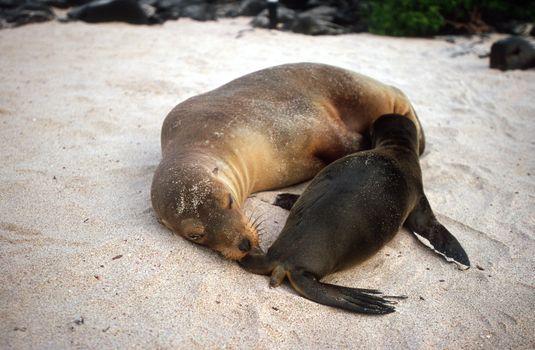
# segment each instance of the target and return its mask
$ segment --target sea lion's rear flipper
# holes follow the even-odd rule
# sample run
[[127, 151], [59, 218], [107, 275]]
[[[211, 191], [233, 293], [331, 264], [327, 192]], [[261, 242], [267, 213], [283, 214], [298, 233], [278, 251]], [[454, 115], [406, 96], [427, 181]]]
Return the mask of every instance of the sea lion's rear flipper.
[[280, 207], [287, 210], [290, 210], [293, 206], [300, 196], [300, 195], [289, 193], [282, 193], [278, 194], [273, 205]]
[[[287, 276], [292, 286], [299, 294], [308, 299], [321, 304], [335, 307], [358, 313], [371, 314], [387, 314], [395, 311], [395, 308], [390, 305], [396, 303], [392, 301], [386, 300], [387, 296], [381, 296], [380, 292], [376, 290], [368, 289], [351, 288], [328, 284], [319, 282], [312, 274], [301, 271], [293, 270], [287, 272]], [[393, 296], [389, 298], [405, 298], [403, 297], [395, 297]]]
[[458, 241], [443, 225], [439, 223], [434, 214], [425, 195], [422, 196], [418, 205], [408, 217], [404, 225], [414, 233], [417, 238], [425, 245], [429, 247], [439, 254], [445, 257], [448, 262], [454, 262], [467, 268], [470, 268], [470, 262], [466, 253]]

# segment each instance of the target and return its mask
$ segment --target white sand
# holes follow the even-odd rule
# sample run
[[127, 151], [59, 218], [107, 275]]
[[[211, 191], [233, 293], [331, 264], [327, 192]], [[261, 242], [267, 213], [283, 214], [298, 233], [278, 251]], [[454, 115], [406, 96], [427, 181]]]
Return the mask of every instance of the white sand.
[[[475, 45], [467, 54], [453, 57], [475, 43], [464, 38], [453, 44], [440, 40], [392, 38], [363, 34], [332, 37], [314, 37], [250, 29], [245, 19], [203, 23], [181, 20], [150, 28], [115, 24], [101, 25], [46, 23], [0, 31], [0, 349], [119, 348], [250, 348], [475, 349], [535, 348], [535, 70], [504, 72], [488, 69], [488, 60], [476, 57], [489, 49], [490, 41]], [[164, 115], [178, 102], [252, 71], [277, 64], [302, 61], [322, 62], [352, 69], [399, 87], [412, 99], [428, 137], [427, 151], [421, 161], [427, 195], [438, 216], [463, 245], [475, 267], [462, 273], [404, 231], [367, 263], [328, 277], [327, 281], [348, 286], [375, 287], [389, 293], [410, 296], [399, 304], [396, 313], [385, 316], [361, 316], [316, 304], [296, 295], [288, 286], [270, 290], [267, 277], [250, 274], [216, 254], [173, 235], [156, 222], [149, 200], [150, 180], [160, 157], [159, 134]], [[274, 240], [285, 219], [286, 212], [259, 199], [274, 198], [269, 192], [247, 202], [249, 208], [266, 214], [264, 248]]]

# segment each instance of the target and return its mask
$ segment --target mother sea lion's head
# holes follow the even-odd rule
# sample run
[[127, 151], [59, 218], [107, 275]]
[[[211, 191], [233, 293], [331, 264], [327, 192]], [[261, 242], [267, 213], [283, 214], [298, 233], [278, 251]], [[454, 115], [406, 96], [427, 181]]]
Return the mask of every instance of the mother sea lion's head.
[[153, 207], [163, 224], [189, 241], [206, 246], [233, 260], [238, 260], [245, 256], [247, 252], [258, 247], [258, 234], [255, 228], [244, 214], [237, 199], [230, 187], [217, 176], [217, 172], [211, 171], [201, 165], [190, 164], [170, 165], [162, 162], [156, 171], [153, 181], [151, 195]]

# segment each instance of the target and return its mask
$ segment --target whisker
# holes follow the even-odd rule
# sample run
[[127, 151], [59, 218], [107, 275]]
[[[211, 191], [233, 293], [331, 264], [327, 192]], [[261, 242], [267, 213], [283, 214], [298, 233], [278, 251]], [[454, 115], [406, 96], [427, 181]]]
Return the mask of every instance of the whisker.
[[266, 219], [263, 220], [259, 222], [255, 225], [255, 229], [256, 229], [265, 222], [268, 220]]
[[247, 215], [248, 219], [248, 222], [251, 222], [252, 218], [253, 218], [256, 207], [254, 208], [250, 211], [248, 217]]
[[257, 224], [258, 220], [262, 218], [263, 214], [261, 214], [251, 223], [252, 227], [255, 227]]
[[261, 227], [256, 228], [255, 230], [259, 236], [260, 236], [264, 235], [267, 231], [263, 228]]

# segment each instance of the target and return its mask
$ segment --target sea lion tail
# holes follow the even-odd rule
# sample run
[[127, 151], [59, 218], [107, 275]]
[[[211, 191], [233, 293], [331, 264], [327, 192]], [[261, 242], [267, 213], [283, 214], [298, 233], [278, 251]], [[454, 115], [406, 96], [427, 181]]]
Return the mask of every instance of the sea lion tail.
[[394, 298], [403, 299], [407, 297], [403, 296], [383, 296], [379, 291], [372, 289], [351, 288], [328, 284], [319, 282], [316, 277], [311, 274], [301, 270], [290, 270], [285, 272], [293, 288], [303, 297], [321, 304], [335, 307], [358, 313], [369, 314], [386, 314], [396, 311], [393, 306], [396, 302], [385, 299], [387, 298]]
[[470, 268], [470, 261], [465, 251], [458, 241], [436, 218], [425, 195], [422, 195], [419, 203], [406, 220], [405, 226], [414, 233], [417, 238], [425, 245], [432, 249], [437, 253], [441, 255], [449, 262], [454, 262], [461, 266], [461, 268], [466, 269]]

